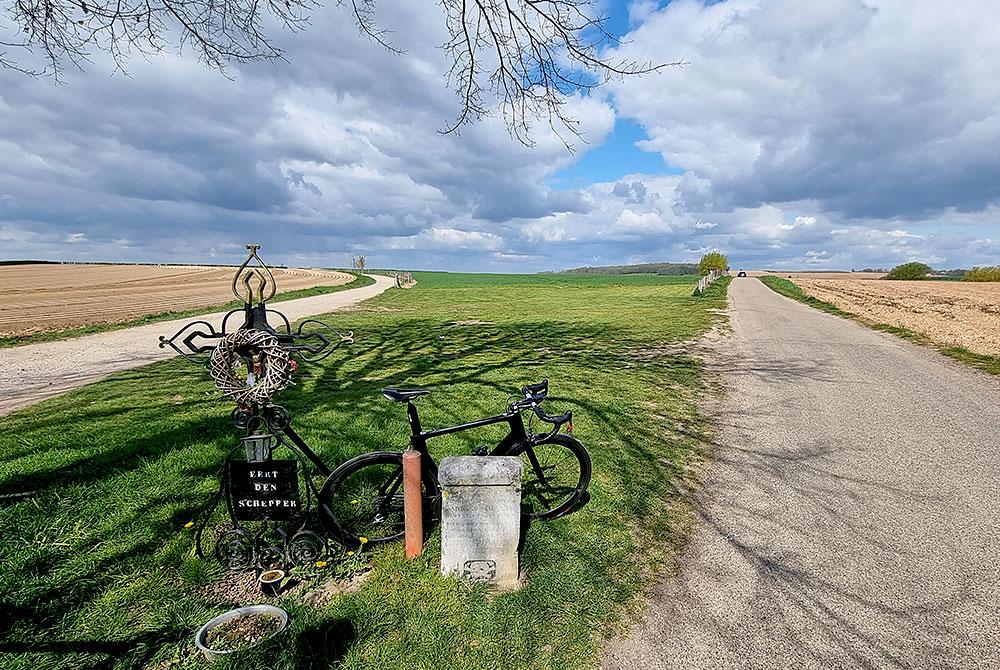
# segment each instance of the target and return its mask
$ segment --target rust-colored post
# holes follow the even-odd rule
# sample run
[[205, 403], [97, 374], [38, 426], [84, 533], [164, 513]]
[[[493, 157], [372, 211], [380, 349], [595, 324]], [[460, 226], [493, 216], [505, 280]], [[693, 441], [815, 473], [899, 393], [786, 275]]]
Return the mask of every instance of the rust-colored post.
[[413, 450], [404, 451], [402, 458], [404, 501], [404, 515], [406, 556], [411, 559], [421, 555], [423, 547], [423, 525], [421, 461], [420, 452]]

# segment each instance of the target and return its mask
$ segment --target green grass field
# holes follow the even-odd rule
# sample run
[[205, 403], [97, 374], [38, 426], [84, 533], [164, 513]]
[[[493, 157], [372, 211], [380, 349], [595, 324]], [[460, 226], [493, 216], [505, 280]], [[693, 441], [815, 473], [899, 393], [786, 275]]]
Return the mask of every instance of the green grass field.
[[932, 347], [950, 357], [976, 368], [992, 374], [1000, 374], [1000, 357], [976, 353], [965, 348], [945, 345], [936, 342], [926, 335], [907, 328], [878, 323], [841, 309], [830, 303], [806, 294], [799, 286], [784, 278], [772, 276], [759, 277], [762, 282], [777, 293], [794, 299], [826, 312], [855, 320], [873, 329], [891, 333], [919, 344]]
[[[0, 337], [0, 348], [10, 347], [33, 343], [76, 337], [98, 332], [103, 332], [209, 313], [226, 311], [242, 307], [243, 302], [234, 300], [225, 304], [184, 311], [169, 311], [145, 316], [130, 320], [35, 333], [29, 335]], [[354, 280], [337, 286], [322, 286], [283, 292], [271, 299], [271, 303], [338, 292], [344, 290], [364, 287], [375, 283], [373, 279], [356, 273], [349, 273], [354, 275]]]
[[[705, 448], [707, 427], [695, 404], [704, 387], [699, 365], [676, 344], [698, 337], [720, 317], [708, 310], [725, 306], [725, 279], [701, 297], [691, 297], [693, 281], [667, 277], [509, 276], [420, 273], [414, 290], [392, 290], [354, 310], [328, 317], [337, 328], [355, 331], [356, 344], [303, 371], [278, 400], [293, 412], [293, 425], [331, 464], [372, 449], [401, 448], [408, 438], [403, 407], [380, 398], [383, 385], [425, 386], [433, 392], [418, 405], [426, 428], [500, 412], [522, 383], [550, 379], [549, 412], [574, 410], [575, 435], [592, 450], [594, 469], [590, 503], [572, 516], [529, 527], [522, 562], [530, 583], [520, 592], [495, 595], [438, 576], [439, 538], [433, 534], [423, 558], [406, 562], [399, 546], [372, 552], [372, 572], [360, 589], [315, 607], [288, 596], [277, 601], [292, 614], [291, 628], [257, 652], [239, 654], [219, 666], [242, 669], [331, 668], [543, 668], [574, 669], [594, 666], [603, 640], [618, 629], [652, 579], [669, 571], [691, 518], [677, 491]], [[54, 668], [199, 668], [207, 664], [192, 652], [191, 636], [201, 623], [228, 608], [203, 596], [201, 589], [221, 576], [215, 563], [194, 558], [192, 530], [186, 528], [216, 491], [220, 464], [238, 437], [227, 421], [231, 406], [216, 393], [205, 372], [178, 359], [119, 374], [0, 420], [0, 494], [34, 491], [30, 500], [0, 500], [0, 665], [4, 670]], [[488, 430], [474, 436], [431, 443], [434, 456], [467, 452], [500, 436]]]

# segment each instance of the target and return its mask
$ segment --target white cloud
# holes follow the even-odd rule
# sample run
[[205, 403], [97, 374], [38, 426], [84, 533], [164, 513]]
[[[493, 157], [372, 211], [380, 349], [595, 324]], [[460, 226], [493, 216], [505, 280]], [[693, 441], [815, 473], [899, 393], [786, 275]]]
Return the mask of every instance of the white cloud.
[[680, 186], [687, 206], [728, 209], [811, 199], [825, 210], [856, 218], [904, 216], [918, 219], [950, 207], [974, 212], [997, 201], [1000, 166], [994, 148], [1000, 140], [1000, 60], [985, 56], [1000, 51], [1000, 8], [994, 2], [916, 3], [900, 0], [832, 0], [818, 4], [809, 0], [735, 0], [706, 6], [694, 0], [676, 0], [650, 16], [615, 54], [671, 61], [683, 54], [691, 65], [659, 76], [627, 80], [614, 91], [620, 112], [641, 122], [650, 132], [645, 147], [662, 152], [668, 162], [690, 169], [690, 180]]
[[501, 123], [485, 120], [457, 136], [438, 133], [457, 112], [457, 101], [444, 84], [441, 11], [433, 5], [386, 0], [379, 6], [405, 56], [393, 55], [366, 42], [334, 6], [317, 11], [312, 30], [280, 37], [290, 62], [236, 68], [234, 82], [176, 55], [130, 65], [132, 78], [110, 77], [99, 61], [87, 75], [70, 74], [66, 87], [0, 70], [0, 236], [7, 256], [89, 259], [174, 260], [235, 260], [247, 239], [260, 240], [274, 261], [343, 265], [351, 253], [367, 253], [373, 265], [519, 271], [636, 260], [691, 260], [710, 248], [724, 249], [738, 265], [853, 267], [913, 258], [954, 265], [994, 262], [1000, 254], [1000, 60], [987, 57], [1000, 48], [1000, 8], [988, 1], [944, 4], [849, 0], [732, 0], [707, 6], [694, 0], [632, 2], [629, 20], [634, 29], [615, 54], [669, 61], [685, 58], [690, 66], [616, 84], [611, 97], [573, 97], [567, 104], [593, 148], [605, 141], [618, 113], [639, 121], [649, 136], [641, 145], [687, 171], [682, 175], [626, 174], [612, 181], [569, 190], [549, 187], [552, 175], [581, 157], [567, 154], [559, 137], [540, 124], [533, 150], [512, 142]]

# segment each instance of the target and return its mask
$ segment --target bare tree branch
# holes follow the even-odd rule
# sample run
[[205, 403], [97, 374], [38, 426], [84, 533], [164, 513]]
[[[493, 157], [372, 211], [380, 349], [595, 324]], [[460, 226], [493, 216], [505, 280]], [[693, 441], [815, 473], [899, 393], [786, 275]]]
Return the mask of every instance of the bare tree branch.
[[[441, 0], [449, 39], [442, 47], [451, 61], [446, 80], [459, 99], [460, 109], [454, 121], [440, 132], [452, 133], [492, 113], [501, 117], [513, 138], [526, 145], [533, 145], [532, 127], [536, 121], [546, 122], [572, 151], [568, 138], [581, 138], [577, 122], [565, 110], [570, 96], [599, 87], [610, 80], [653, 73], [665, 68], [685, 65], [683, 61], [659, 64], [607, 58], [601, 50], [618, 42], [606, 29], [604, 16], [596, 15], [595, 0]], [[283, 53], [263, 32], [263, 22], [268, 14], [292, 32], [304, 29], [318, 0], [0, 0], [21, 41], [12, 43], [0, 41], [0, 68], [14, 69], [31, 76], [50, 75], [59, 81], [66, 67], [84, 69], [95, 52], [108, 52], [122, 73], [131, 54], [155, 55], [172, 43], [181, 50], [188, 49], [209, 66], [223, 71], [229, 64], [283, 58]], [[376, 44], [394, 53], [404, 53], [389, 41], [390, 32], [377, 26], [375, 12], [377, 0], [336, 0], [350, 11], [358, 30]], [[41, 71], [21, 67], [9, 54], [13, 49], [39, 53], [47, 64]]]
[[666, 68], [686, 65], [683, 61], [659, 64], [609, 59], [602, 54], [602, 48], [619, 44], [605, 27], [606, 17], [597, 15], [593, 0], [440, 0], [445, 10], [450, 40], [443, 45], [453, 65], [449, 73], [449, 83], [460, 99], [462, 108], [455, 121], [441, 132], [456, 132], [465, 125], [492, 112], [501, 115], [512, 136], [523, 144], [533, 145], [532, 124], [534, 120], [545, 120], [568, 147], [573, 148], [561, 131], [568, 131], [571, 138], [580, 138], [577, 121], [567, 114], [565, 106], [571, 94], [591, 90], [613, 79], [653, 73]]

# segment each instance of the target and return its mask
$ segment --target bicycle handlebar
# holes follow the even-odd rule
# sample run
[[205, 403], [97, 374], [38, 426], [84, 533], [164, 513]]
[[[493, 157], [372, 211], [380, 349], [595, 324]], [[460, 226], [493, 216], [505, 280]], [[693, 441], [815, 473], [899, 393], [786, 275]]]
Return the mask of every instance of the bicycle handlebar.
[[526, 385], [520, 389], [525, 398], [540, 400], [547, 396], [548, 390], [548, 380], [546, 379], [539, 383]]
[[542, 443], [547, 441], [556, 435], [564, 424], [570, 423], [570, 430], [572, 427], [572, 411], [568, 411], [561, 415], [557, 416], [551, 416], [546, 414], [539, 406], [535, 405], [532, 409], [537, 417], [544, 422], [549, 423], [553, 425], [552, 429], [545, 433], [532, 436], [532, 440], [536, 443]]
[[572, 419], [572, 410], [566, 412], [561, 415], [555, 416], [546, 414], [539, 406], [534, 406], [532, 409], [536, 416], [541, 420], [547, 423], [554, 424], [557, 430], [561, 425], [571, 421]]
[[521, 390], [524, 398], [511, 404], [511, 410], [524, 411], [529, 409], [543, 422], [552, 424], [553, 428], [546, 434], [539, 436], [539, 441], [544, 441], [554, 436], [564, 424], [572, 422], [572, 411], [568, 411], [560, 415], [549, 415], [541, 409], [540, 404], [548, 395], [548, 380], [543, 380], [542, 382], [523, 386]]

